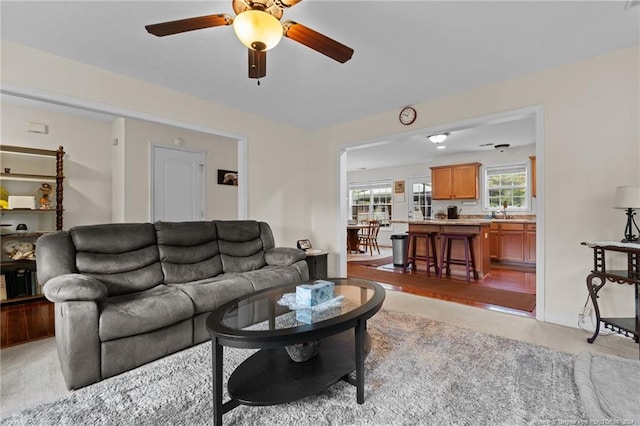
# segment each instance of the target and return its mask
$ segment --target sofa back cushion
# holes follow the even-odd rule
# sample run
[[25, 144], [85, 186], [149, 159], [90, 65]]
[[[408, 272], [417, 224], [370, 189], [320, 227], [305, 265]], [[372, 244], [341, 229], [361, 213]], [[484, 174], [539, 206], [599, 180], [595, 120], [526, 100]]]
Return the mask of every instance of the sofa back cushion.
[[191, 282], [217, 276], [223, 272], [222, 264], [217, 237], [217, 229], [214, 222], [165, 222], [159, 221], [154, 224], [156, 233], [158, 247], [164, 278], [164, 284]]
[[259, 222], [246, 220], [247, 221], [215, 221], [218, 233], [218, 240], [223, 269], [224, 273], [243, 272], [259, 269], [267, 264], [264, 257], [265, 249], [265, 242], [261, 232], [264, 227]]
[[69, 229], [69, 233], [76, 251], [76, 268], [78, 273], [92, 276], [104, 283], [110, 297], [149, 289], [163, 282], [163, 276], [156, 241], [156, 235], [153, 225], [148, 223], [130, 223], [126, 224], [111, 224], [80, 226]]

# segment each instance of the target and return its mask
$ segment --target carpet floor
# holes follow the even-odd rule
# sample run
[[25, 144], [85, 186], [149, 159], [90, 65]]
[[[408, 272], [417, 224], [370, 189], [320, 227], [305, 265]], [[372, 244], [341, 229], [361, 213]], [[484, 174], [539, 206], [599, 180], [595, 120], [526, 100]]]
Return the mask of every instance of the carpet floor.
[[[368, 330], [372, 338], [372, 350], [366, 361], [365, 402], [361, 405], [356, 404], [355, 387], [341, 381], [317, 395], [287, 404], [263, 407], [241, 406], [224, 415], [225, 425], [402, 425], [409, 424], [432, 425], [487, 425], [580, 424], [586, 420], [573, 379], [574, 356], [542, 347], [448, 325], [420, 317], [382, 310], [368, 322]], [[25, 410], [3, 420], [2, 425], [67, 425], [90, 424], [147, 425], [191, 425], [212, 423], [210, 343], [205, 343], [76, 391], [56, 401]], [[249, 355], [250, 351], [225, 348], [225, 382], [231, 371]]]
[[383, 283], [401, 286], [408, 283], [420, 288], [421, 294], [432, 293], [440, 297], [444, 296], [451, 300], [465, 300], [510, 308], [530, 312], [534, 311], [536, 304], [536, 295], [532, 294], [510, 291], [481, 286], [477, 286], [463, 282], [458, 283], [424, 275], [408, 274], [402, 274], [366, 267], [353, 267], [348, 270], [348, 276], [376, 281]]

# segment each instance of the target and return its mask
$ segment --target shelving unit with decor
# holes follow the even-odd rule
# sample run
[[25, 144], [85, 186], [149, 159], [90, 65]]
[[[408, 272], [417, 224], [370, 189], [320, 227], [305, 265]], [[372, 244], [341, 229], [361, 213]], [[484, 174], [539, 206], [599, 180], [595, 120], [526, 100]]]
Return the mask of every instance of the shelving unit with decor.
[[[35, 245], [37, 238], [44, 233], [63, 229], [63, 164], [64, 150], [62, 146], [55, 150], [50, 150], [0, 145], [0, 154], [2, 162], [2, 169], [0, 175], [0, 180], [4, 195], [33, 197], [40, 202], [39, 188], [43, 184], [49, 184], [55, 197], [54, 206], [34, 202], [33, 208], [0, 208], [2, 222], [11, 220], [11, 224], [2, 223], [2, 229], [13, 228], [10, 233], [2, 233], [2, 249], [1, 264], [2, 272], [0, 284], [0, 305], [13, 304], [43, 298], [41, 290], [36, 278]], [[25, 223], [27, 230], [18, 230], [15, 223]]]

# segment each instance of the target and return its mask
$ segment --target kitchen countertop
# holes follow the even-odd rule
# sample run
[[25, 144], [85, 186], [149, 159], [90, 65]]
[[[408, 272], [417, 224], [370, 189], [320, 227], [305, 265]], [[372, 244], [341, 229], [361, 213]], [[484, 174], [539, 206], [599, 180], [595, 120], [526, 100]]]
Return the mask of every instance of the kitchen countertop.
[[472, 226], [477, 226], [488, 225], [493, 221], [490, 219], [433, 219], [431, 220], [392, 220], [391, 223], [399, 223], [421, 225], [449, 225]]
[[521, 219], [517, 218], [511, 219], [483, 219], [471, 218], [467, 219], [463, 218], [464, 219], [442, 219], [420, 220], [391, 220], [392, 223], [414, 224], [427, 225], [455, 225], [478, 226], [494, 223], [517, 223], [536, 224], [536, 219]]

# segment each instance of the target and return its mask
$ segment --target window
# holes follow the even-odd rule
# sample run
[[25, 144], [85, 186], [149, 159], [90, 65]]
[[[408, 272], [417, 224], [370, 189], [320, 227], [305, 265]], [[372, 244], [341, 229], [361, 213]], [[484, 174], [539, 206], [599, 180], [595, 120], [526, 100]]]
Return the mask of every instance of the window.
[[485, 188], [484, 207], [488, 210], [492, 210], [501, 209], [506, 201], [509, 210], [528, 210], [529, 206], [529, 196], [528, 173], [527, 164], [515, 164], [506, 166], [490, 167], [485, 167]]
[[408, 195], [408, 199], [409, 203], [408, 208], [408, 219], [419, 220], [431, 217], [432, 212], [431, 207], [432, 198], [431, 189], [431, 185], [427, 177], [419, 177], [417, 178], [411, 178], [407, 179]]
[[351, 211], [350, 214], [351, 219], [360, 222], [369, 219], [378, 220], [382, 227], [389, 227], [392, 216], [392, 211], [393, 193], [392, 189], [393, 183], [391, 179], [383, 181], [354, 183], [349, 186], [350, 207]]

